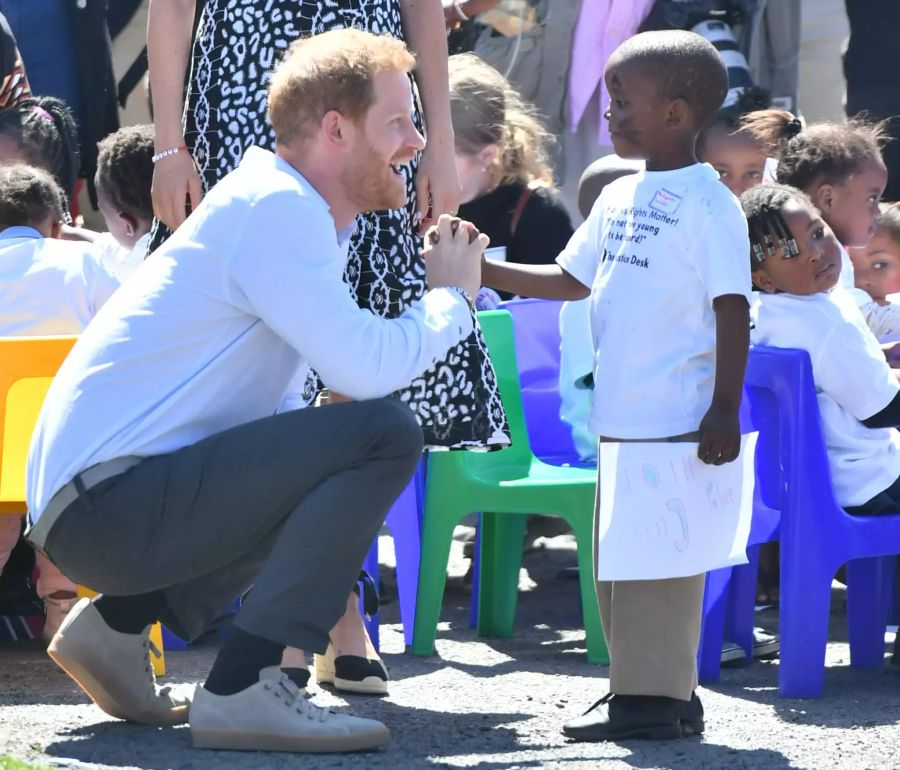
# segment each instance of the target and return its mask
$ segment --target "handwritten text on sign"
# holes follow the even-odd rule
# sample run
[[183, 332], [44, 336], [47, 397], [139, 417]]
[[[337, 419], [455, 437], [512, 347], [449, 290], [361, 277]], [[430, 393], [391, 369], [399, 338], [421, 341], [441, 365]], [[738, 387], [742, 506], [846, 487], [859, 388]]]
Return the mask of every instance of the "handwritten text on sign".
[[651, 442], [600, 442], [600, 490], [598, 579], [603, 580], [636, 580], [684, 577], [747, 561], [745, 552], [751, 524], [754, 477], [753, 461], [758, 433], [742, 436], [741, 454], [736, 461], [719, 466], [703, 464], [697, 457], [697, 443]]

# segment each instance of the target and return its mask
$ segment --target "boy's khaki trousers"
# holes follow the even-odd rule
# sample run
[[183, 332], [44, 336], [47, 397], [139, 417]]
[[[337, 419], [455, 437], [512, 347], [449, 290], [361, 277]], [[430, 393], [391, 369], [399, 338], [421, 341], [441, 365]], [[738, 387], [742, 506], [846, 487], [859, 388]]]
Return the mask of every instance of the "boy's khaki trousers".
[[[658, 580], [597, 581], [597, 594], [604, 634], [610, 654], [610, 692], [614, 694], [664, 696], [687, 701], [697, 686], [697, 656], [700, 634], [705, 578], [705, 573], [696, 576]], [[596, 572], [599, 555], [597, 524], [599, 517], [600, 491], [598, 481], [594, 521], [594, 564]], [[676, 440], [697, 440], [686, 436]]]

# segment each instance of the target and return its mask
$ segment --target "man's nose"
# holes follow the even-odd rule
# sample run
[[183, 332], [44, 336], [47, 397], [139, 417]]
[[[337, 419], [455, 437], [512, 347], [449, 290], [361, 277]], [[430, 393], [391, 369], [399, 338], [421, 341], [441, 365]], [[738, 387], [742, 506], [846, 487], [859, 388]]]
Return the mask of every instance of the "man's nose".
[[419, 151], [425, 147], [426, 141], [422, 133], [411, 122], [409, 135], [407, 142], [408, 146], [412, 149]]

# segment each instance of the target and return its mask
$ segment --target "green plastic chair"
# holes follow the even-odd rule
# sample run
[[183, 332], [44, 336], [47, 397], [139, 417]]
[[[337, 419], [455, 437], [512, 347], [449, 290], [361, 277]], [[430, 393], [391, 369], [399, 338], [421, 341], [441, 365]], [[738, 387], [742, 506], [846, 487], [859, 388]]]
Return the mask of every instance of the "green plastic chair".
[[479, 320], [498, 379], [501, 397], [511, 429], [512, 446], [495, 452], [429, 452], [419, 579], [412, 653], [420, 656], [433, 654], [454, 526], [468, 513], [481, 512], [478, 635], [511, 636], [513, 631], [527, 514], [557, 515], [570, 523], [576, 538], [582, 603], [589, 662], [607, 664], [609, 660], [597, 603], [593, 565], [593, 513], [596, 484], [596, 470], [549, 465], [537, 459], [531, 451], [522, 405], [512, 320], [508, 310], [479, 312]]

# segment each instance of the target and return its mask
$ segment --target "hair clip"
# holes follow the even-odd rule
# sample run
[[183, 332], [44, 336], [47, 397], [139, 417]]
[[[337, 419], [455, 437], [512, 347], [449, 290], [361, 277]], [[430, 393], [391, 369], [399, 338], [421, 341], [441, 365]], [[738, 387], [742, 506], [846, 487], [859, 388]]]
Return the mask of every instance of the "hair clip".
[[802, 132], [803, 129], [803, 125], [799, 118], [793, 117], [786, 123], [786, 130], [789, 138], [793, 138]]
[[33, 105], [31, 110], [49, 122], [53, 123], [53, 116], [44, 108], [39, 105]]
[[796, 240], [793, 236], [788, 238], [782, 239], [782, 248], [784, 259], [796, 257], [799, 253], [799, 248]]
[[770, 233], [766, 232], [764, 235], [764, 242], [768, 258], [769, 257], [774, 257], [777, 253], [777, 249], [773, 238]]
[[766, 256], [764, 251], [762, 247], [759, 243], [755, 242], [751, 244], [752, 255], [756, 262], [761, 263], [766, 260]]

